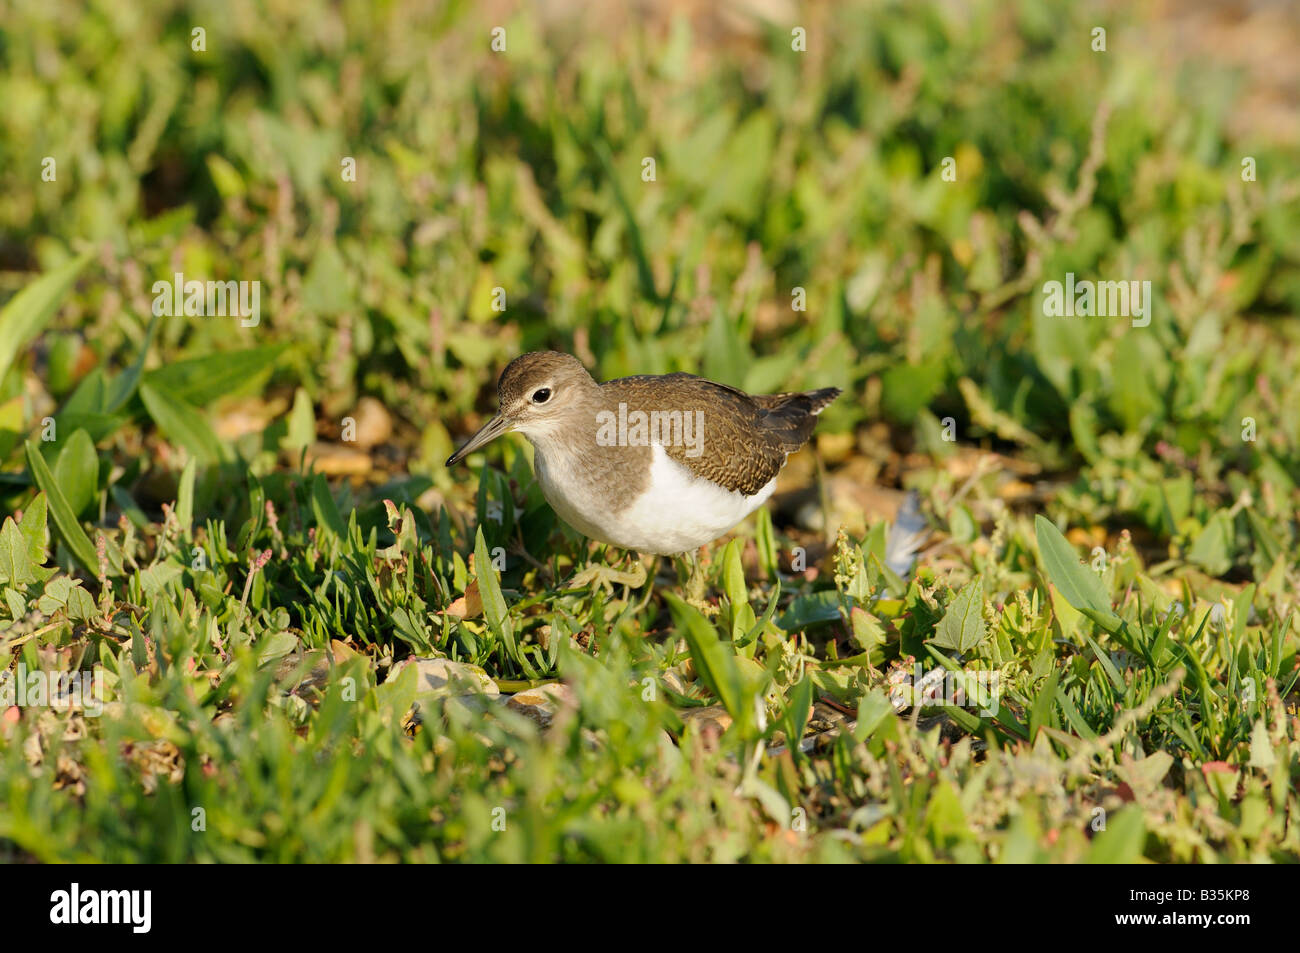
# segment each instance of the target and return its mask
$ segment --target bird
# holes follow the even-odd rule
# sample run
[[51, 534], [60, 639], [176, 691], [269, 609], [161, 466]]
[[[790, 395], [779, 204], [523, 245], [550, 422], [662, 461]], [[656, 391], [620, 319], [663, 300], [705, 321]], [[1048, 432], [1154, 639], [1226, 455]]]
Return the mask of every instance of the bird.
[[818, 415], [842, 392], [835, 386], [804, 392], [757, 395], [689, 373], [629, 376], [597, 383], [578, 358], [554, 350], [522, 353], [508, 364], [498, 380], [498, 412], [445, 461], [450, 468], [489, 442], [509, 432], [520, 432], [534, 448], [534, 471], [545, 499], [564, 522], [589, 538], [635, 553], [668, 556], [690, 553], [726, 534], [769, 499], [786, 459], [810, 439]]

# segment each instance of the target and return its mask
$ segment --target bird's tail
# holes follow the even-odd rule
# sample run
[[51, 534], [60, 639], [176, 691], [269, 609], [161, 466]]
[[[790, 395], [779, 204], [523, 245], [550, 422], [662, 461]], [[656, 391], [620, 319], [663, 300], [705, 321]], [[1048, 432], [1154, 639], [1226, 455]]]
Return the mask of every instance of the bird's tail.
[[825, 388], [816, 391], [767, 395], [756, 395], [752, 398], [762, 407], [769, 422], [778, 424], [776, 429], [787, 452], [796, 450], [808, 440], [815, 426], [816, 416], [842, 392], [837, 388]]
[[815, 415], [822, 411], [842, 393], [841, 388], [831, 387], [802, 393], [796, 396], [804, 398], [809, 402], [809, 412]]

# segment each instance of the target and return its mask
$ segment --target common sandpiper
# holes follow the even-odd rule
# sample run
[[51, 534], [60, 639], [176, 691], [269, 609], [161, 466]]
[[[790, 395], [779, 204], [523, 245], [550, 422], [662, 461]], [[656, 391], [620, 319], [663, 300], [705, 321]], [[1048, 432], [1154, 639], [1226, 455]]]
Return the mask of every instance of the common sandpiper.
[[575, 357], [560, 352], [540, 351], [523, 354], [508, 364], [498, 382], [499, 412], [446, 461], [450, 467], [497, 437], [514, 430], [524, 435], [534, 448], [534, 468], [545, 499], [566, 523], [590, 538], [641, 554], [672, 555], [691, 552], [725, 534], [772, 496], [777, 476], [788, 456], [809, 440], [818, 414], [840, 394], [839, 388], [759, 396], [688, 373], [629, 376], [598, 384]]

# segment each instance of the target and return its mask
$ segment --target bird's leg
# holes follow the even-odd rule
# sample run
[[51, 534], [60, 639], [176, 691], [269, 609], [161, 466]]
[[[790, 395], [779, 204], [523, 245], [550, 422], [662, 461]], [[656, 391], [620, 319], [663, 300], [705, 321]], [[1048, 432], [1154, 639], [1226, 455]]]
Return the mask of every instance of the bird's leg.
[[710, 617], [718, 611], [718, 607], [709, 603], [705, 597], [707, 590], [707, 580], [699, 558], [700, 552], [704, 550], [702, 546], [699, 550], [692, 550], [683, 556], [689, 571], [684, 588], [687, 603]]
[[[634, 557], [631, 569], [624, 571], [608, 565], [591, 565], [571, 578], [567, 584], [568, 588], [583, 588], [594, 584], [603, 587], [609, 595], [613, 596], [613, 588], [615, 584], [626, 586], [630, 589], [637, 589], [645, 584], [647, 577], [645, 567], [638, 558]], [[620, 563], [632, 554], [625, 551]], [[602, 549], [602, 557], [606, 551]]]

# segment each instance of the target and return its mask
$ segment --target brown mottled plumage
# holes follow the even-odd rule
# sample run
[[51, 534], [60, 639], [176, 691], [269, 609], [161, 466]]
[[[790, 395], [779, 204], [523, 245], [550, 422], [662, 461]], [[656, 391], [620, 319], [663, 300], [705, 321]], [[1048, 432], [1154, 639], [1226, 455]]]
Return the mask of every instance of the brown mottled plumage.
[[778, 474], [788, 455], [806, 443], [815, 427], [816, 415], [841, 392], [836, 387], [810, 392], [753, 396], [733, 387], [681, 372], [665, 375], [640, 375], [611, 380], [600, 387], [607, 408], [624, 401], [630, 410], [690, 411], [701, 410], [705, 415], [705, 452], [693, 458], [682, 444], [665, 447], [668, 455], [698, 475], [728, 489], [752, 496]]

